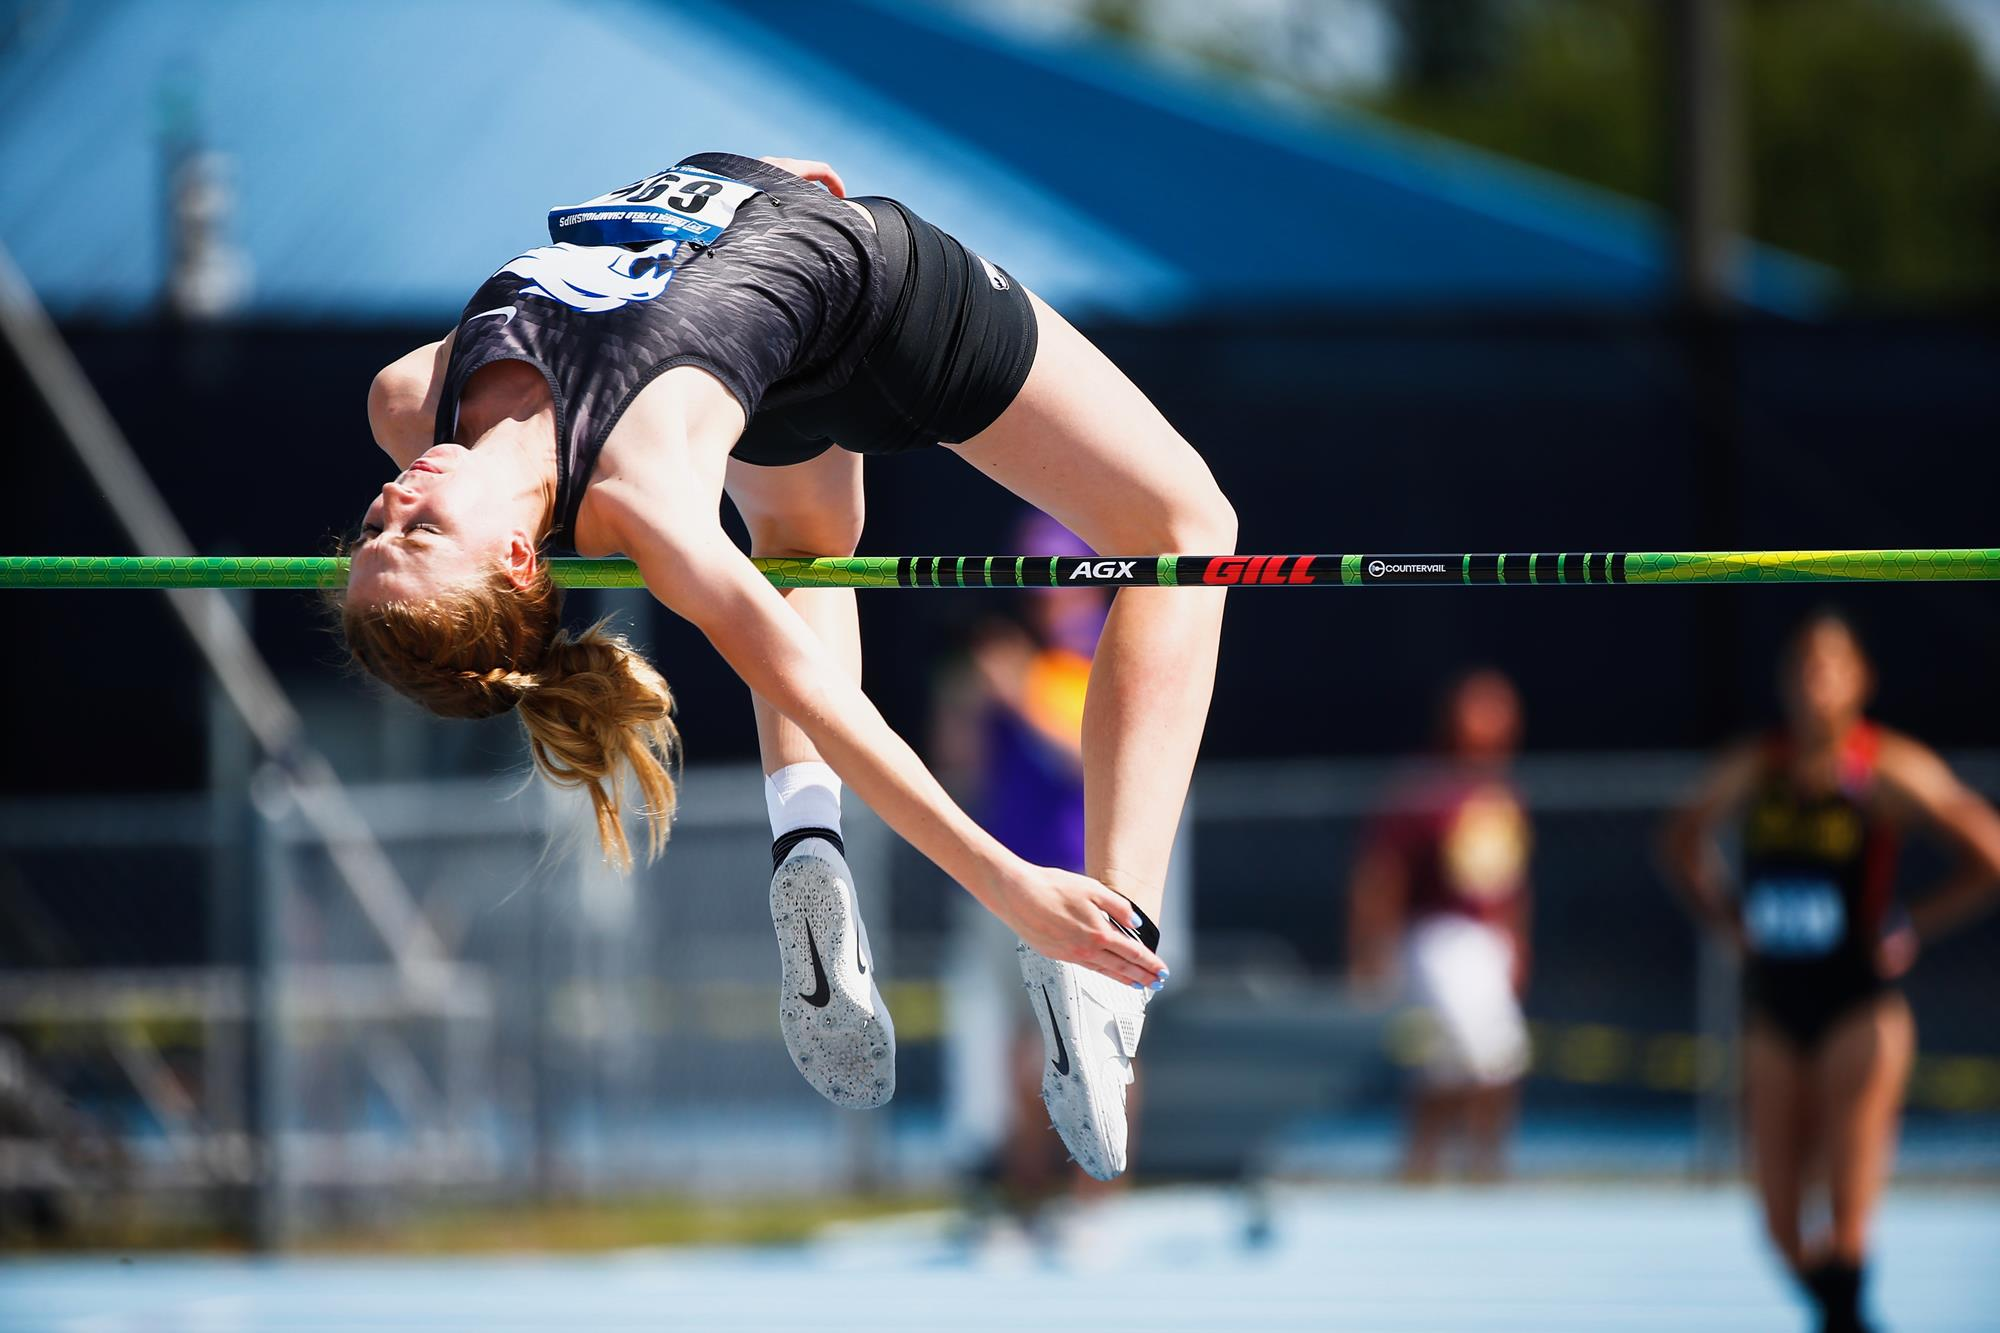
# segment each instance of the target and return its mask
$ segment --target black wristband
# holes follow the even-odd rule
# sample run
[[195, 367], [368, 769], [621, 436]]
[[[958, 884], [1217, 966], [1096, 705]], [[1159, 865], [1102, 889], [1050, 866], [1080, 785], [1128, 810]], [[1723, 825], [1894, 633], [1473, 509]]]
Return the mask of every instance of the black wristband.
[[1150, 950], [1157, 952], [1160, 939], [1160, 932], [1156, 923], [1138, 905], [1127, 898], [1133, 914], [1138, 918], [1140, 923], [1136, 930], [1129, 924], [1129, 920], [1113, 920], [1114, 926], [1127, 936], [1137, 939]]

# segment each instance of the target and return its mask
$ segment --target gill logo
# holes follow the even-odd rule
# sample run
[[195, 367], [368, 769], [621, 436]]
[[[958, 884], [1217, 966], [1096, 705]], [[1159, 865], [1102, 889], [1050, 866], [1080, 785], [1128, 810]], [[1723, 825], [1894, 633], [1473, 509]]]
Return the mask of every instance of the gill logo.
[[666, 289], [674, 275], [671, 262], [678, 242], [639, 251], [605, 246], [581, 246], [565, 242], [533, 249], [515, 258], [500, 270], [529, 280], [519, 295], [544, 297], [585, 313], [600, 313], [658, 298]]
[[1309, 584], [1314, 581], [1310, 556], [1232, 556], [1212, 558], [1202, 570], [1201, 581], [1206, 584], [1233, 585], [1258, 585]]

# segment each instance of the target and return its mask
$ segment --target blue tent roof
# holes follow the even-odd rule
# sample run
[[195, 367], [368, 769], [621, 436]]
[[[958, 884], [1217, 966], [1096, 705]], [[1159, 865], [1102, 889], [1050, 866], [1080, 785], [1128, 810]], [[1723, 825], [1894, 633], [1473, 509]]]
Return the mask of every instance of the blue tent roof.
[[[61, 9], [17, 43], [0, 74], [0, 238], [58, 314], [133, 317], [156, 304], [163, 272], [159, 102], [169, 82], [192, 83], [207, 144], [233, 158], [238, 198], [234, 236], [252, 263], [252, 313], [288, 318], [448, 320], [476, 284], [505, 258], [540, 241], [544, 212], [709, 147], [826, 157], [858, 192], [900, 196], [1066, 309], [1137, 316], [1207, 305], [1552, 303], [1632, 307], [1665, 292], [1665, 235], [1651, 211], [1519, 167], [1352, 117], [1307, 117], [1143, 70], [1101, 50], [1039, 48], [888, 0], [741, 0], [733, 7], [624, 0], [287, 0], [100, 0]], [[1762, 251], [1747, 264], [1746, 299], [1775, 310], [1808, 311], [1829, 286], [1822, 270]]]

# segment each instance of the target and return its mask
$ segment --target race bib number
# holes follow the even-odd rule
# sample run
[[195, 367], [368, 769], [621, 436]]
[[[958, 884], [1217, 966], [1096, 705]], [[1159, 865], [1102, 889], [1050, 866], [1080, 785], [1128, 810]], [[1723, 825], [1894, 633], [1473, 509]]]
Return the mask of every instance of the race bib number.
[[687, 241], [707, 245], [719, 238], [741, 204], [760, 192], [755, 186], [680, 165], [579, 204], [551, 210], [548, 219], [552, 241], [587, 246], [649, 244], [665, 240]]
[[1806, 958], [1824, 956], [1836, 946], [1846, 931], [1845, 904], [1837, 888], [1826, 880], [1803, 878], [1769, 878], [1755, 882], [1744, 900], [1743, 918], [1752, 950], [1769, 957]]

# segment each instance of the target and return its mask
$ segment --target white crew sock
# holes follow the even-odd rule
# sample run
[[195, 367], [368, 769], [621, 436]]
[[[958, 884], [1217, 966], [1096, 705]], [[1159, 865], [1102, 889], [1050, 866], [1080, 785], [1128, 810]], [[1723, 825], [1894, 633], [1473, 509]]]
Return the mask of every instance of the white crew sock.
[[774, 839], [801, 828], [826, 828], [840, 834], [840, 781], [831, 768], [822, 762], [803, 762], [785, 766], [765, 778], [767, 811]]

